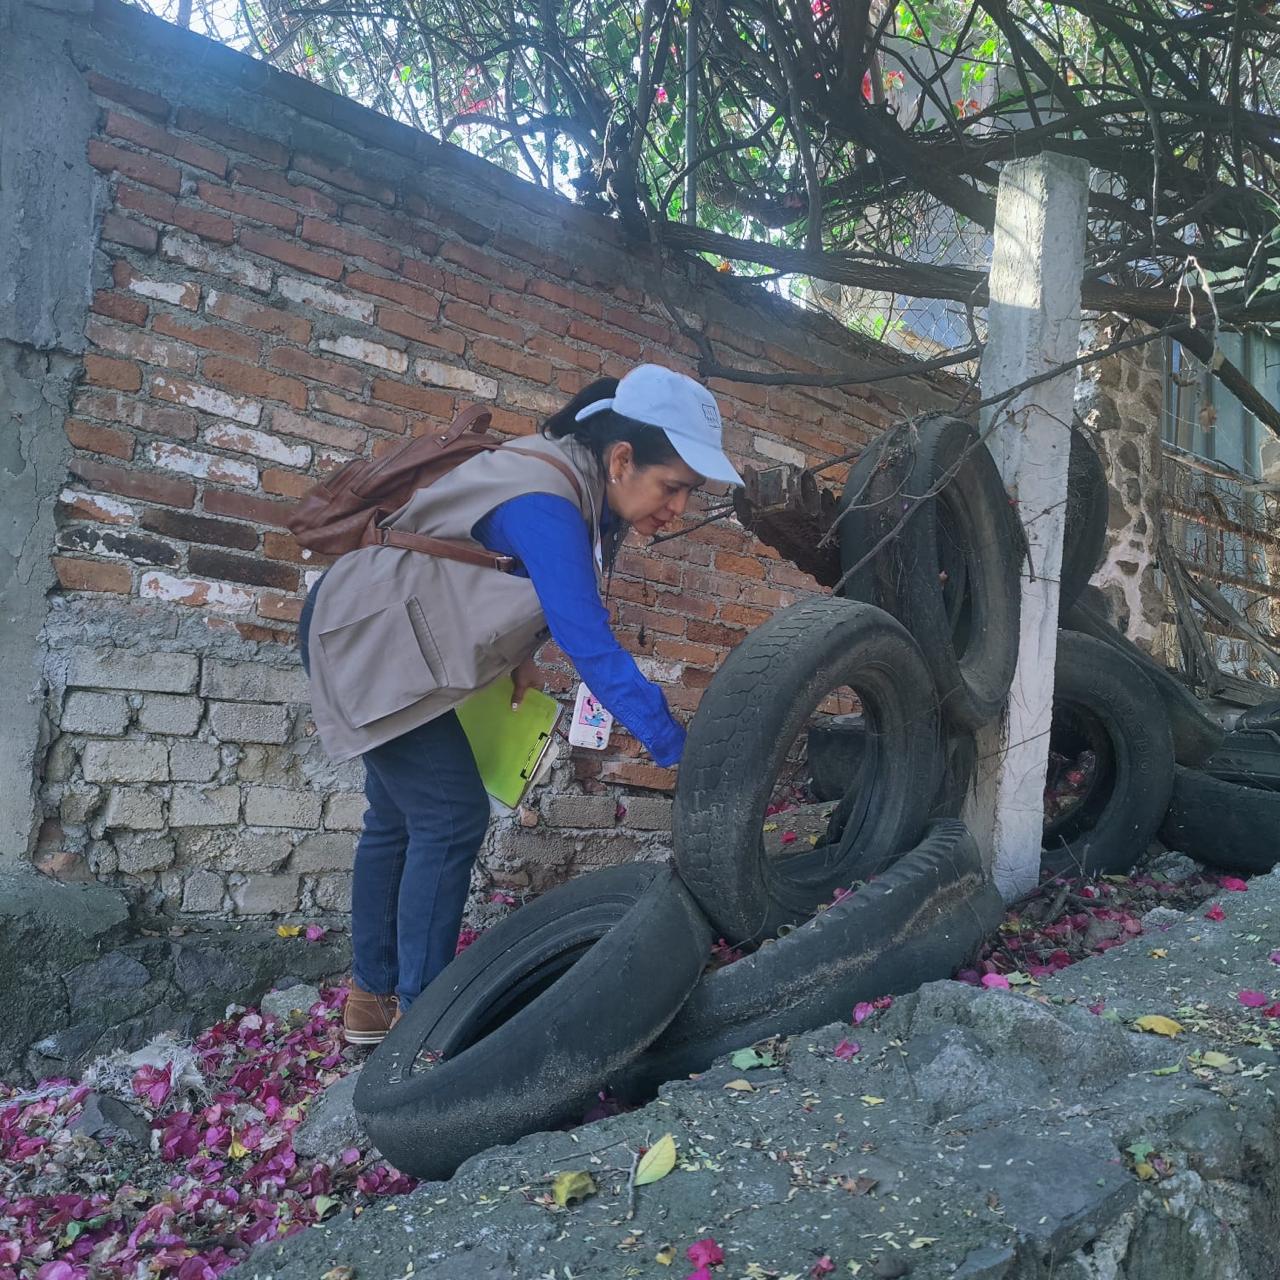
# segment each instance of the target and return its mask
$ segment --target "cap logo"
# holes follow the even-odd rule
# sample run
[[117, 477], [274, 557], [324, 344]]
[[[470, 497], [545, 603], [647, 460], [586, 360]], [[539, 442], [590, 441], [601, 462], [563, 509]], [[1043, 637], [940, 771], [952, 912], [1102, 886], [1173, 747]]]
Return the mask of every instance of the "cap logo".
[[721, 424], [720, 415], [716, 405], [703, 402], [701, 408], [709, 426], [714, 429], [719, 429]]

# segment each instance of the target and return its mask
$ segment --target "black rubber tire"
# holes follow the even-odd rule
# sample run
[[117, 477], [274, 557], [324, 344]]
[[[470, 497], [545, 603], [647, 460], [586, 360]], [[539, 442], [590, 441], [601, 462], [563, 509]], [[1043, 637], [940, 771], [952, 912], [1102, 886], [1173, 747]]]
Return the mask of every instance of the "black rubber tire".
[[809, 729], [807, 741], [807, 759], [811, 791], [819, 802], [838, 801], [847, 793], [853, 778], [860, 772], [865, 752], [866, 727], [860, 715], [832, 715]]
[[1174, 758], [1167, 722], [1155, 690], [1124, 656], [1098, 640], [1072, 632], [1059, 633], [1050, 745], [1059, 748], [1069, 740], [1087, 741], [1097, 754], [1097, 773], [1091, 790], [1066, 815], [1046, 826], [1041, 866], [1048, 873], [1074, 875], [1128, 872], [1144, 852], [1160, 826], [1172, 791]]
[[911, 428], [889, 433], [874, 455], [861, 459], [848, 479], [840, 533], [843, 571], [848, 571], [903, 517], [905, 504], [941, 484], [940, 493], [918, 504], [894, 539], [884, 547], [867, 571], [861, 571], [846, 582], [840, 594], [876, 604], [901, 620], [920, 645], [931, 670], [945, 718], [971, 730], [994, 720], [1003, 712], [1016, 664], [1019, 637], [1021, 533], [995, 463], [969, 423], [948, 415], [932, 415]]
[[921, 843], [880, 876], [784, 936], [729, 966], [707, 972], [670, 1026], [624, 1077], [623, 1096], [636, 1096], [667, 1080], [706, 1068], [717, 1057], [772, 1035], [795, 1034], [836, 1020], [846, 1021], [855, 1002], [913, 990], [926, 981], [949, 978], [997, 928], [1004, 911], [1000, 896], [984, 873], [978, 848], [962, 822], [946, 821], [933, 825]]
[[1192, 769], [1178, 768], [1172, 798], [1159, 836], [1169, 849], [1182, 852], [1209, 866], [1229, 872], [1266, 873], [1280, 863], [1280, 792], [1241, 786]]
[[1226, 735], [1221, 746], [1201, 767], [1201, 771], [1211, 776], [1246, 787], [1280, 792], [1280, 732], [1263, 729], [1236, 729]]
[[1067, 500], [1064, 515], [1064, 534], [1060, 584], [1060, 610], [1069, 606], [1077, 600], [1104, 557], [1109, 518], [1109, 490], [1104, 465], [1078, 420], [1071, 433], [1070, 444]]
[[1101, 641], [1127, 658], [1140, 669], [1155, 689], [1164, 707], [1173, 741], [1175, 758], [1179, 764], [1198, 768], [1222, 744], [1225, 729], [1204, 711], [1198, 700], [1174, 675], [1153, 659], [1112, 625], [1087, 599], [1081, 599], [1060, 614], [1060, 625], [1072, 631], [1085, 634]]
[[[427, 987], [363, 1068], [354, 1095], [355, 1109], [375, 1147], [397, 1168], [419, 1178], [444, 1179], [476, 1152], [581, 1116], [593, 1097], [664, 1029], [692, 990], [704, 967], [713, 940], [705, 920], [669, 865], [635, 864], [604, 869], [569, 881], [523, 907], [484, 934]], [[415, 1070], [424, 1051], [443, 1055], [435, 1064]]]
[[[676, 788], [673, 816], [673, 844], [676, 862], [687, 886], [722, 936], [734, 943], [760, 940], [805, 918], [836, 890], [876, 873], [919, 842], [940, 772], [937, 703], [920, 649], [900, 623], [874, 607], [836, 598], [813, 599], [783, 610], [750, 634], [728, 657], [705, 692], [690, 729]], [[863, 788], [857, 816], [846, 824], [840, 841], [803, 858], [770, 860], [761, 840], [766, 809], [782, 760], [812, 713], [829, 691], [848, 686], [858, 694], [869, 726], [871, 785]]]
[[1233, 727], [1237, 730], [1265, 730], [1280, 733], [1280, 701], [1269, 701], [1247, 709], [1241, 714]]

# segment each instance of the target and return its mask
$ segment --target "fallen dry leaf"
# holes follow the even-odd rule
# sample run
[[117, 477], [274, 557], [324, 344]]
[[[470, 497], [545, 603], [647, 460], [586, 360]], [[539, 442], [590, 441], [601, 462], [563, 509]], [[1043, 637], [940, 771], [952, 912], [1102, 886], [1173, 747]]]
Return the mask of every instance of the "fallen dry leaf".
[[669, 1133], [664, 1135], [648, 1149], [638, 1163], [634, 1181], [636, 1186], [648, 1185], [667, 1176], [676, 1165], [677, 1151], [673, 1135]]
[[1142, 1031], [1167, 1037], [1174, 1038], [1184, 1031], [1184, 1027], [1176, 1021], [1163, 1015], [1145, 1015], [1135, 1020], [1134, 1026]]
[[739, 1078], [726, 1083], [723, 1087], [726, 1090], [745, 1093], [755, 1091], [754, 1087], [745, 1079]]
[[558, 1174], [552, 1183], [552, 1197], [556, 1205], [564, 1209], [597, 1193], [597, 1187], [591, 1175], [584, 1171], [571, 1171]]

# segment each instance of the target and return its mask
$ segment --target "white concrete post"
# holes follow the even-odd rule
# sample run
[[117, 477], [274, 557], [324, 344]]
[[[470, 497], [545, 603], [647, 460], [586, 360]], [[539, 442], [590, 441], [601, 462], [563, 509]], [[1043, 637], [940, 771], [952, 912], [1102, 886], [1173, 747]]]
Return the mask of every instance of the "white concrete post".
[[[1034, 888], [1038, 881], [1056, 640], [1070, 430], [1076, 375], [1073, 370], [1016, 394], [1007, 405], [985, 409], [979, 424], [984, 432], [996, 423], [986, 441], [1021, 516], [1030, 543], [1030, 565], [1023, 563], [1019, 656], [1005, 717], [978, 734], [979, 773], [965, 815], [1006, 901]], [[1089, 167], [1075, 158], [1046, 154], [1005, 165], [999, 185], [990, 287], [989, 334], [981, 365], [982, 399], [988, 399], [1077, 356]]]

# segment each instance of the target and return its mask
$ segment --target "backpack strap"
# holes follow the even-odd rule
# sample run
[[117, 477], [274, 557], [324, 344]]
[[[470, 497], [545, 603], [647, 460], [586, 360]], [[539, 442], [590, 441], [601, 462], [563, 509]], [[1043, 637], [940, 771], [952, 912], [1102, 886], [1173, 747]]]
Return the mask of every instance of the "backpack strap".
[[369, 528], [362, 546], [384, 546], [415, 551], [480, 567], [491, 568], [510, 573], [516, 562], [513, 557], [490, 551], [480, 546], [446, 540], [402, 530], [383, 528]]

